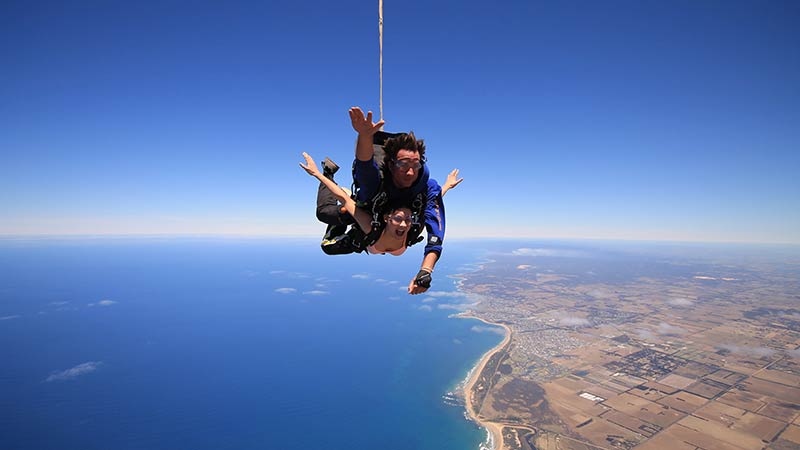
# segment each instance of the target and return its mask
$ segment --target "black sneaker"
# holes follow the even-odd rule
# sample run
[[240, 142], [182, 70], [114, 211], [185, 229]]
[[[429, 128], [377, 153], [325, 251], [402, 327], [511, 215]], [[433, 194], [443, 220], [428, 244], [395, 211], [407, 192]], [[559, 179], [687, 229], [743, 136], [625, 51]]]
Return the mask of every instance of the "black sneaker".
[[329, 241], [336, 240], [334, 239], [346, 233], [347, 227], [346, 225], [327, 225], [326, 232], [323, 238], [323, 241]]
[[333, 179], [334, 174], [339, 170], [339, 166], [327, 157], [322, 163], [323, 171], [323, 175], [329, 179]]

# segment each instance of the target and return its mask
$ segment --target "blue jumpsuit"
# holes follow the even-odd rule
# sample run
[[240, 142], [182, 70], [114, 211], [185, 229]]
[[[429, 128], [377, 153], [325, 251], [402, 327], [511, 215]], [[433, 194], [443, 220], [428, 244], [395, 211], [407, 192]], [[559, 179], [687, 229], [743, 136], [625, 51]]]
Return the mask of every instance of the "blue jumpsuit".
[[[440, 257], [445, 233], [445, 211], [441, 193], [441, 187], [435, 180], [431, 179], [427, 165], [423, 165], [418, 178], [409, 188], [396, 188], [388, 171], [384, 172], [384, 189], [387, 193], [389, 203], [398, 203], [411, 205], [415, 197], [422, 192], [426, 192], [426, 203], [424, 211], [426, 228], [428, 237], [424, 253], [436, 252]], [[363, 161], [356, 159], [353, 164], [353, 177], [359, 188], [356, 198], [357, 201], [367, 203], [375, 197], [381, 184], [381, 170], [375, 160]]]

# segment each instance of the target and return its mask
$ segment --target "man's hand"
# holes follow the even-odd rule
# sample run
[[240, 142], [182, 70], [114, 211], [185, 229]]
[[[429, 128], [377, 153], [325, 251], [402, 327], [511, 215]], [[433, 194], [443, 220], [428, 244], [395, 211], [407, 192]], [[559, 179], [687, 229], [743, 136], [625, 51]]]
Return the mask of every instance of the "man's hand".
[[448, 191], [453, 188], [454, 188], [463, 181], [463, 178], [458, 178], [459, 169], [455, 169], [449, 173], [445, 182], [442, 188], [442, 196]]
[[408, 294], [414, 295], [426, 292], [430, 287], [432, 281], [431, 272], [424, 270], [420, 270], [414, 279], [412, 279], [408, 287]]
[[372, 123], [372, 113], [370, 110], [365, 117], [363, 111], [358, 107], [352, 107], [349, 111], [352, 127], [359, 135], [372, 136], [384, 126], [384, 121], [382, 120], [377, 123]]

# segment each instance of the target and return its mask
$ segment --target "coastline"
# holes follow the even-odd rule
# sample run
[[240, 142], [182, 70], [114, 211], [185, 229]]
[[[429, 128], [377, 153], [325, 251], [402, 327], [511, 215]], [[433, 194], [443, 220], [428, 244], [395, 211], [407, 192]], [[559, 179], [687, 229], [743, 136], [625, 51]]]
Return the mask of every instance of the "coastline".
[[[480, 419], [478, 415], [472, 406], [472, 391], [481, 374], [491, 357], [501, 350], [510, 342], [512, 333], [510, 328], [505, 325], [491, 322], [475, 315], [471, 312], [465, 312], [455, 316], [459, 318], [470, 319], [475, 319], [492, 326], [502, 327], [505, 331], [504, 339], [497, 345], [484, 354], [473, 369], [468, 373], [468, 378], [464, 386], [465, 403], [468, 416], [479, 425], [487, 430], [488, 434], [488, 444], [490, 450], [502, 450], [502, 425], [491, 421]], [[481, 449], [485, 448], [481, 445]]]

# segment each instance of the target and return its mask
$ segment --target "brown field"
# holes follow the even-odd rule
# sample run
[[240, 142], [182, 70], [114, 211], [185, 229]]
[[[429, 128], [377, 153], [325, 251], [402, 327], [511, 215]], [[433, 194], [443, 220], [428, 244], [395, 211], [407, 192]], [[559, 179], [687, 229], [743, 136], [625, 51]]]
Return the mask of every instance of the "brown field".
[[637, 415], [637, 417], [644, 421], [657, 425], [662, 428], [665, 428], [681, 419], [685, 415], [676, 410], [654, 403], [653, 405], [642, 409]]
[[627, 393], [652, 401], [656, 401], [664, 397], [666, 394], [656, 389], [648, 388], [646, 384], [641, 386], [633, 388]]
[[701, 448], [705, 450], [742, 450], [742, 447], [735, 446], [717, 439], [711, 436], [701, 433], [694, 429], [685, 427], [680, 424], [675, 424], [637, 448], [639, 450], [689, 449], [694, 450]]
[[611, 411], [603, 415], [603, 418], [610, 422], [623, 427], [631, 431], [642, 435], [649, 438], [659, 431], [660, 431], [660, 427], [658, 427], [646, 422], [618, 411]]
[[625, 392], [630, 389], [629, 387], [619, 383], [612, 379], [606, 381], [601, 383], [602, 386], [612, 391], [619, 393]]
[[793, 425], [789, 425], [780, 436], [781, 439], [787, 440], [796, 444], [800, 445], [800, 426]]
[[603, 386], [595, 385], [593, 384], [586, 387], [583, 392], [587, 392], [605, 399], [611, 398], [620, 394], [610, 390]]
[[678, 391], [676, 388], [659, 383], [654, 381], [649, 382], [644, 385], [650, 389], [657, 390], [666, 395], [672, 394]]
[[756, 374], [754, 377], [782, 384], [788, 386], [800, 386], [800, 376], [779, 371], [767, 369]]
[[679, 375], [673, 373], [659, 380], [659, 383], [678, 389], [682, 389], [690, 385], [696, 381], [696, 380]]
[[681, 419], [684, 415], [678, 411], [648, 400], [629, 394], [624, 394], [617, 397], [610, 403], [608, 401], [603, 402], [608, 406], [618, 411], [646, 422], [654, 424], [662, 428], [664, 428]]
[[[562, 418], [568, 418], [580, 414], [595, 417], [600, 415], [608, 409], [598, 403], [579, 397], [575, 392], [555, 383], [543, 383], [541, 386], [545, 392], [551, 408]], [[570, 423], [571, 428], [579, 424], [577, 423]]]
[[717, 367], [710, 365], [693, 361], [689, 361], [687, 364], [677, 368], [673, 373], [691, 379], [699, 379], [712, 372], [718, 370]]
[[622, 393], [622, 394], [604, 401], [604, 405], [613, 409], [629, 415], [634, 416], [643, 408], [653, 404], [651, 401], [628, 393]]
[[[576, 430], [577, 432], [592, 444], [606, 448], [610, 447], [619, 446], [623, 448], [633, 446], [638, 444], [646, 439], [639, 434], [634, 433], [624, 428], [609, 422], [601, 418], [595, 418], [592, 422], [581, 428]], [[615, 445], [617, 443], [622, 445]]]
[[693, 394], [681, 391], [675, 394], [670, 395], [661, 399], [657, 403], [667, 406], [686, 413], [691, 413], [706, 403], [708, 400]]
[[738, 357], [736, 358], [732, 358], [724, 363], [725, 369], [750, 376], [761, 369], [769, 363], [756, 359], [750, 359], [742, 357]]
[[770, 442], [783, 430], [786, 424], [766, 417], [758, 414], [747, 413], [732, 429], [749, 433], [758, 437], [765, 442]]
[[791, 423], [793, 420], [800, 419], [798, 415], [799, 411], [796, 404], [787, 404], [778, 400], [772, 399], [767, 400], [771, 402], [757, 412], [760, 414], [776, 420], [787, 423]]
[[761, 400], [761, 396], [756, 395], [748, 392], [737, 390], [739, 389], [734, 389], [722, 395], [718, 400], [723, 403], [740, 408], [753, 412], [757, 411], [766, 405], [766, 402]]
[[746, 375], [724, 369], [721, 369], [708, 375], [704, 378], [711, 380], [720, 382], [729, 385], [734, 385], [739, 382], [746, 378]]
[[709, 420], [718, 422], [726, 426], [730, 426], [738, 422], [747, 412], [746, 410], [727, 405], [716, 401], [712, 401], [695, 412], [694, 415]]
[[686, 391], [708, 399], [714, 398], [729, 388], [727, 385], [722, 385], [717, 382], [711, 381], [701, 380], [683, 389]]
[[703, 435], [728, 444], [748, 450], [759, 450], [763, 448], [763, 444], [760, 439], [750, 434], [730, 429], [718, 422], [711, 421], [692, 416], [687, 416], [677, 424], [680, 425], [703, 434]]
[[624, 386], [630, 388], [640, 385], [647, 382], [648, 380], [641, 378], [625, 374], [620, 374], [614, 377], [615, 382]]
[[775, 438], [781, 431], [784, 427], [785, 423], [757, 414], [716, 401], [713, 401], [694, 413], [695, 416], [712, 421], [717, 422], [733, 430], [738, 430], [755, 436], [764, 441], [768, 442]]
[[750, 378], [737, 385], [750, 392], [779, 399], [785, 402], [797, 404], [800, 404], [800, 389], [795, 388], [772, 382], [756, 378]]
[[553, 381], [553, 383], [558, 385], [564, 389], [564, 391], [569, 391], [578, 394], [585, 391], [590, 390], [592, 385], [588, 382], [582, 379], [576, 377], [570, 376], [566, 376]]

